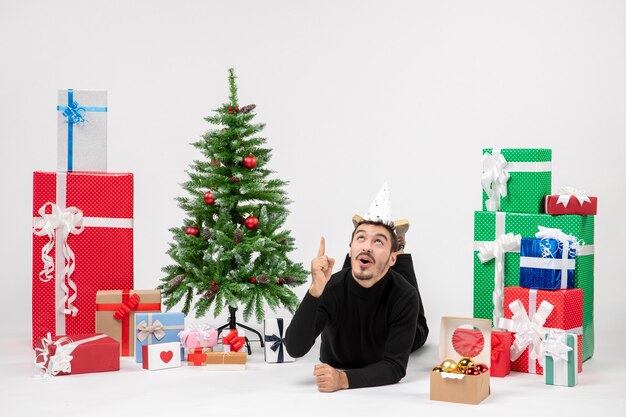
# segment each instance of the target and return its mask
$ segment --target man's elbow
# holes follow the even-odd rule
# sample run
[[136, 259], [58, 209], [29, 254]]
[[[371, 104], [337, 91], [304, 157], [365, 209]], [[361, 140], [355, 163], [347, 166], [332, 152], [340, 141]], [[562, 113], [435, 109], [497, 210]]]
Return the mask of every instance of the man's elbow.
[[303, 346], [294, 345], [289, 343], [288, 339], [285, 339], [285, 347], [287, 352], [291, 357], [295, 358], [299, 358], [303, 356], [307, 353], [309, 349], [307, 349]]

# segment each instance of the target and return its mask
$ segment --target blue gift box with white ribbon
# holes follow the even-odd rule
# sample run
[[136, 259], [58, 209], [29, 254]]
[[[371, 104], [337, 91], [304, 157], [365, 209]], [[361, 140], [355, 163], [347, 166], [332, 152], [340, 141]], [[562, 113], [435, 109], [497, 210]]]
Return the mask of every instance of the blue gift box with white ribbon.
[[93, 172], [107, 172], [107, 91], [76, 90], [58, 90], [57, 108], [57, 171], [64, 172], [80, 171]]
[[179, 312], [164, 312], [162, 313], [135, 313], [135, 358], [137, 363], [142, 363], [143, 357], [142, 346], [149, 345], [173, 342], [181, 343], [178, 335], [184, 328], [184, 314]]
[[575, 267], [576, 249], [570, 245], [570, 242], [564, 242], [556, 239], [522, 238], [520, 250], [520, 286], [525, 288], [551, 290], [574, 288], [575, 276]]

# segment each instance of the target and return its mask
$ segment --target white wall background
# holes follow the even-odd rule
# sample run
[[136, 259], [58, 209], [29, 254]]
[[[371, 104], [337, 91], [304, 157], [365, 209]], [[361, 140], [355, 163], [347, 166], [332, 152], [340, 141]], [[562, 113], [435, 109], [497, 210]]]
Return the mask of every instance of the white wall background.
[[268, 123], [264, 133], [274, 154], [269, 166], [287, 181], [292, 213], [287, 223], [299, 247], [292, 257], [308, 266], [322, 234], [327, 238], [327, 254], [342, 259], [348, 247], [352, 213], [364, 213], [383, 181], [389, 181], [395, 217], [411, 219], [407, 249], [413, 254], [426, 311], [435, 335], [441, 315], [472, 315], [473, 210], [480, 209], [480, 159], [482, 147], [548, 147], [553, 149], [553, 188], [571, 184], [600, 197], [596, 228], [596, 355], [601, 355], [605, 345], [623, 342], [625, 306], [624, 225], [626, 190], [626, 3], [622, 1], [322, 1], [308, 2], [262, 1], [19, 1], [0, 0], [0, 184], [3, 233], [0, 242], [3, 290], [0, 317], [3, 332], [30, 333], [32, 171], [56, 169], [56, 88], [109, 90], [109, 171], [135, 173], [135, 288], [156, 287], [167, 259], [168, 228], [179, 225], [184, 215], [173, 200], [183, 192], [178, 184], [186, 180], [185, 168], [200, 155], [190, 144], [210, 126], [202, 119], [227, 98], [227, 69], [233, 65], [238, 73], [241, 104], [257, 103], [257, 121]]

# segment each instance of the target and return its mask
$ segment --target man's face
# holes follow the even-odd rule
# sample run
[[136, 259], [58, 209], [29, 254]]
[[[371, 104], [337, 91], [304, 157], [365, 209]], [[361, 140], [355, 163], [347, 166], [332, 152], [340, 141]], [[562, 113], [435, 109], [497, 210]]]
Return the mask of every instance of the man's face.
[[389, 231], [384, 227], [379, 225], [363, 224], [357, 228], [350, 245], [350, 256], [353, 276], [359, 283], [364, 284], [372, 285], [383, 277], [396, 260], [396, 255], [391, 253], [392, 240]]

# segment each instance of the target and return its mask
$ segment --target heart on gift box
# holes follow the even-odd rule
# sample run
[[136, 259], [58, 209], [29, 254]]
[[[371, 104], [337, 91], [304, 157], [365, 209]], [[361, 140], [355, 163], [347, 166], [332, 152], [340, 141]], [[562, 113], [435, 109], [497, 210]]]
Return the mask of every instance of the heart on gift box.
[[171, 351], [163, 351], [161, 352], [160, 353], [160, 357], [161, 359], [164, 363], [168, 363], [173, 357], [173, 352]]

